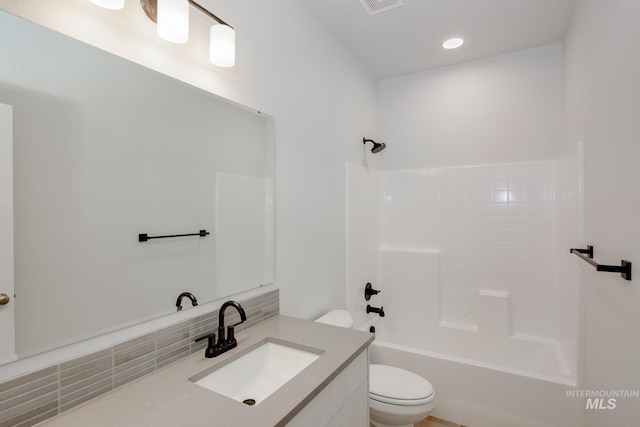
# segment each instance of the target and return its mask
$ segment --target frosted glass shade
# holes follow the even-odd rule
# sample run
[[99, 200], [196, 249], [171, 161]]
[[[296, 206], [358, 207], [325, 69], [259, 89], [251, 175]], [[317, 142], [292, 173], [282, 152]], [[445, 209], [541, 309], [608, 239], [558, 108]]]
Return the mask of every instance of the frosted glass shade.
[[232, 67], [235, 63], [235, 30], [227, 25], [219, 24], [211, 26], [210, 35], [210, 55], [209, 53], [210, 62], [215, 65], [221, 67]]
[[187, 43], [189, 35], [189, 5], [188, 0], [157, 0], [157, 32], [160, 37], [165, 40], [174, 43]]
[[121, 9], [124, 7], [125, 0], [89, 0], [93, 3], [101, 7], [108, 9], [116, 10]]

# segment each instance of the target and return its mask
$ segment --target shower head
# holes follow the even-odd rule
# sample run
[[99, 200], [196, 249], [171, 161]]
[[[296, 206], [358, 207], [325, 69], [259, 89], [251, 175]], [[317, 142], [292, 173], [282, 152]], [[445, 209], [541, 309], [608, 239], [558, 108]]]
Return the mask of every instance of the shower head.
[[378, 153], [386, 148], [386, 144], [384, 143], [378, 143], [370, 139], [363, 138], [363, 144], [366, 144], [366, 142], [372, 142], [373, 146], [371, 150], [372, 153]]

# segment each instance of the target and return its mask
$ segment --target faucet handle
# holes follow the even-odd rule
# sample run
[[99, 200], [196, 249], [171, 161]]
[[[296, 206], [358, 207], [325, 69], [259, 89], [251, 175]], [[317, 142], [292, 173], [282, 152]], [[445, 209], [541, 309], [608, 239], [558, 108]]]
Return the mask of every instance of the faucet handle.
[[235, 341], [234, 331], [234, 327], [238, 324], [236, 324], [227, 327], [227, 343]]
[[198, 342], [202, 340], [207, 339], [207, 347], [205, 351], [205, 357], [208, 358], [212, 358], [218, 355], [214, 343], [216, 337], [216, 333], [209, 333], [209, 334], [196, 338], [194, 342]]

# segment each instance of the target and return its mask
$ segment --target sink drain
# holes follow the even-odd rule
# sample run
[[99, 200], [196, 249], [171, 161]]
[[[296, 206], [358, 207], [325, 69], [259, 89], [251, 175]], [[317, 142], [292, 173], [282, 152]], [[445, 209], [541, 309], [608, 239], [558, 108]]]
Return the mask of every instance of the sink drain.
[[256, 403], [255, 399], [247, 399], [243, 400], [243, 403], [248, 405], [250, 406], [254, 406]]

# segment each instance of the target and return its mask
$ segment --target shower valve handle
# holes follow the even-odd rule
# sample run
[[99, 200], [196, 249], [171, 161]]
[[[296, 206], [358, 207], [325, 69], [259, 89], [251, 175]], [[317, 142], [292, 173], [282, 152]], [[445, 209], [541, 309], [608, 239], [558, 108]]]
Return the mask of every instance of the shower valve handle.
[[364, 296], [366, 301], [369, 301], [371, 297], [371, 296], [376, 295], [381, 292], [381, 291], [374, 289], [373, 288], [371, 284], [372, 283], [367, 283], [365, 287]]

